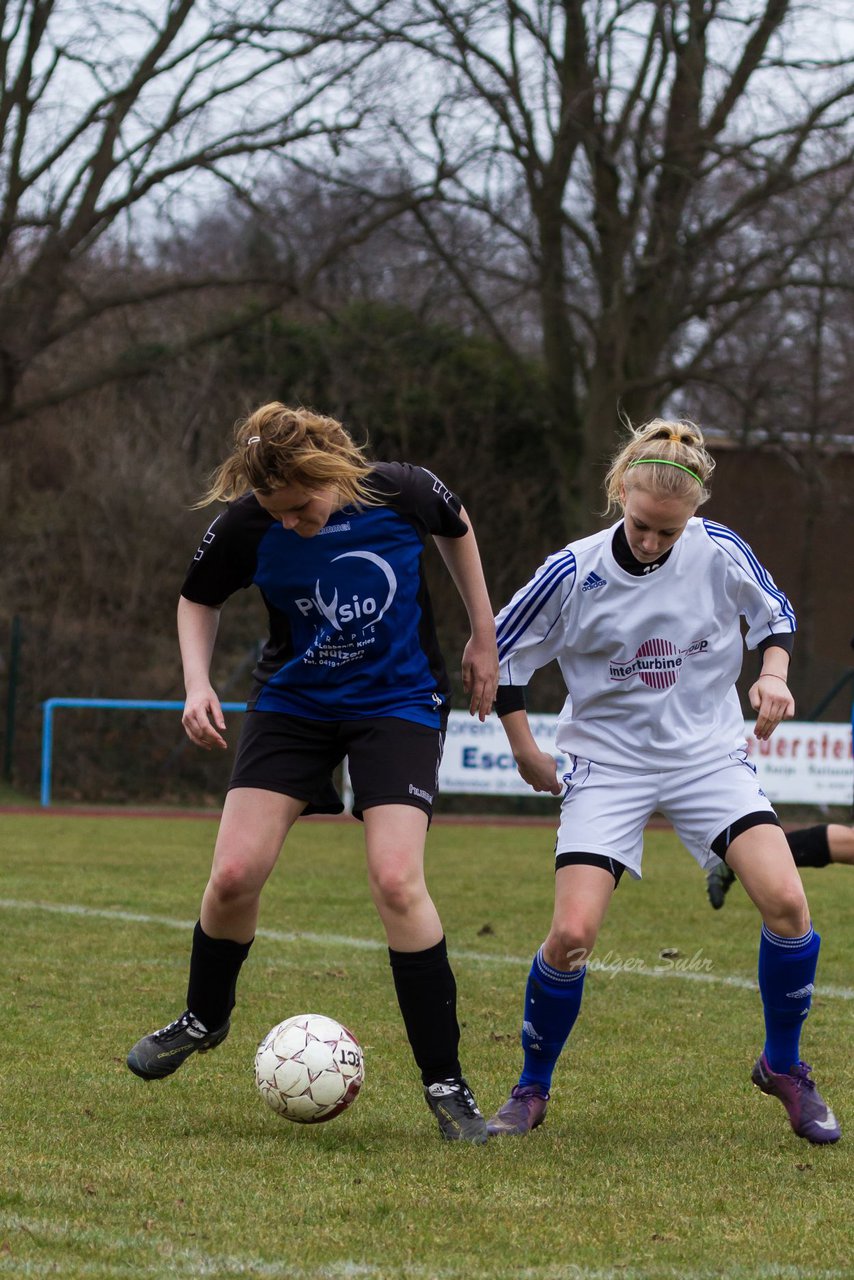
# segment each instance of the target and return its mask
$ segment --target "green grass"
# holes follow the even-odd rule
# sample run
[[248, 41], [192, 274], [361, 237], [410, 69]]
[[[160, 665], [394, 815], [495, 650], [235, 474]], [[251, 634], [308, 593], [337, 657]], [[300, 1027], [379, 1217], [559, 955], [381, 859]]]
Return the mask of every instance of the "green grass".
[[[343, 1280], [655, 1280], [788, 1280], [851, 1276], [852, 1143], [817, 1149], [793, 1137], [781, 1106], [751, 1087], [748, 1073], [762, 1039], [758, 994], [737, 986], [652, 975], [664, 947], [709, 966], [710, 978], [753, 978], [758, 930], [753, 910], [737, 885], [719, 914], [706, 904], [702, 875], [669, 833], [649, 833], [644, 883], [621, 884], [596, 952], [613, 966], [589, 979], [582, 1016], [560, 1066], [547, 1124], [530, 1137], [474, 1148], [441, 1142], [423, 1100], [398, 1015], [380, 930], [366, 890], [358, 825], [301, 823], [264, 894], [261, 934], [244, 973], [234, 1028], [226, 1045], [165, 1082], [146, 1085], [127, 1072], [123, 1057], [134, 1039], [181, 1011], [189, 940], [215, 837], [213, 821], [4, 816], [0, 824], [4, 1000], [0, 1150], [0, 1276], [285, 1278]], [[530, 957], [545, 931], [551, 907], [551, 837], [547, 829], [483, 826], [436, 826], [429, 843], [429, 877], [456, 960], [465, 1068], [484, 1110], [496, 1108], [517, 1076], [520, 996]], [[255, 1045], [274, 1022], [299, 1011], [328, 1012], [356, 1030], [366, 1051], [367, 1080], [356, 1106], [331, 1124], [308, 1128], [280, 1121], [257, 1096], [251, 1079]], [[851, 1092], [851, 919], [854, 871], [838, 868], [804, 874], [814, 916], [825, 937], [817, 995], [803, 1048], [844, 1126]], [[79, 905], [88, 913], [52, 912], [27, 903]]]

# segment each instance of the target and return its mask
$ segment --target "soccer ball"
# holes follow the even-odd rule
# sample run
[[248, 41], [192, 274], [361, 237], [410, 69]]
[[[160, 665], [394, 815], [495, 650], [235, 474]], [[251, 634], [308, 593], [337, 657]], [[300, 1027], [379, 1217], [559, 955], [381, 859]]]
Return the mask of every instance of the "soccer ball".
[[259, 1045], [255, 1059], [255, 1080], [262, 1097], [277, 1114], [289, 1120], [304, 1124], [319, 1123], [332, 1119], [350, 1106], [358, 1094], [364, 1079], [364, 1065], [361, 1047], [354, 1035], [335, 1020], [324, 1015], [308, 1013], [291, 1017], [273, 1027]]

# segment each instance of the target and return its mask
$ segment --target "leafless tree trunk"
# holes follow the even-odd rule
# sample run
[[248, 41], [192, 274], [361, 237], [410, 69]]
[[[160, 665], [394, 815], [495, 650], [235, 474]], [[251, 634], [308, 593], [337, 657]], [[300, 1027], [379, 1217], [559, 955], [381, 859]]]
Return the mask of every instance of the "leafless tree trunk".
[[[659, 408], [672, 392], [701, 378], [724, 336], [769, 294], [798, 276], [803, 287], [818, 287], [807, 252], [852, 189], [851, 112], [854, 93], [851, 58], [810, 50], [808, 15], [787, 0], [733, 6], [718, 0], [552, 0], [393, 0], [375, 13], [368, 24], [387, 52], [405, 49], [418, 93], [405, 118], [398, 94], [387, 116], [387, 132], [414, 165], [434, 164], [443, 205], [418, 209], [430, 245], [456, 275], [472, 306], [514, 346], [513, 321], [501, 323], [485, 272], [476, 275], [442, 237], [446, 210], [458, 208], [489, 226], [494, 245], [495, 281], [508, 279], [508, 265], [538, 301], [541, 352], [551, 405], [542, 443], [559, 485], [567, 529], [577, 533], [599, 502], [600, 462], [613, 446], [619, 407], [638, 419]], [[798, 215], [790, 224], [770, 216], [779, 202], [798, 196]], [[833, 47], [821, 7], [823, 48]]]
[[[156, 239], [163, 239], [229, 190], [249, 191], [259, 175], [299, 154], [335, 149], [361, 125], [371, 104], [370, 47], [356, 40], [360, 20], [335, 0], [166, 0], [62, 6], [54, 0], [9, 0], [0, 9], [0, 421], [9, 421], [109, 380], [132, 376], [164, 357], [164, 344], [120, 353], [98, 364], [81, 359], [89, 326], [118, 309], [217, 284], [254, 290], [237, 305], [220, 309], [195, 331], [174, 336], [174, 351], [189, 350], [255, 319], [303, 286], [304, 278], [323, 263], [268, 263], [263, 271], [229, 271], [226, 266], [181, 274], [121, 269]], [[63, 380], [44, 376], [54, 350], [71, 336], [77, 336], [78, 368]], [[80, 267], [96, 248], [119, 265], [99, 279]], [[378, 214], [370, 210], [360, 226], [342, 227], [340, 241], [347, 245], [390, 212], [387, 204]]]

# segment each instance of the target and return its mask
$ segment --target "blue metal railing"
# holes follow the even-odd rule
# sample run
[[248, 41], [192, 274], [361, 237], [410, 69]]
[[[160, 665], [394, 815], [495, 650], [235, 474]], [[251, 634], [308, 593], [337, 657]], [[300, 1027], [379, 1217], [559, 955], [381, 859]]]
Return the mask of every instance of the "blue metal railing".
[[[63, 698], [50, 698], [43, 703], [43, 721], [41, 767], [41, 805], [48, 808], [51, 803], [53, 746], [54, 736], [54, 710], [60, 707], [99, 709], [145, 710], [158, 710], [183, 711], [184, 702], [137, 699]], [[246, 702], [227, 702], [221, 704], [224, 712], [245, 712]]]

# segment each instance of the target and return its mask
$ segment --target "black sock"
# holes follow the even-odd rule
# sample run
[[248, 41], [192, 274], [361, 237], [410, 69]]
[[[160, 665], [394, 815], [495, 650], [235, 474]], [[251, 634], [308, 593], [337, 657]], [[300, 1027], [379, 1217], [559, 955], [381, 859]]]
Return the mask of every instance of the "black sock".
[[448, 959], [445, 937], [436, 945], [420, 952], [404, 952], [388, 949], [397, 997], [412, 1050], [425, 1085], [461, 1076], [461, 1069], [458, 1054], [460, 1031], [456, 1014], [456, 984]]
[[194, 929], [186, 1007], [210, 1031], [218, 1030], [227, 1020], [234, 1006], [237, 979], [242, 965], [253, 943], [241, 943], [226, 939], [217, 939], [207, 936], [198, 921]]
[[787, 838], [795, 863], [799, 867], [825, 867], [831, 862], [829, 847], [827, 825], [823, 824], [787, 833]]

